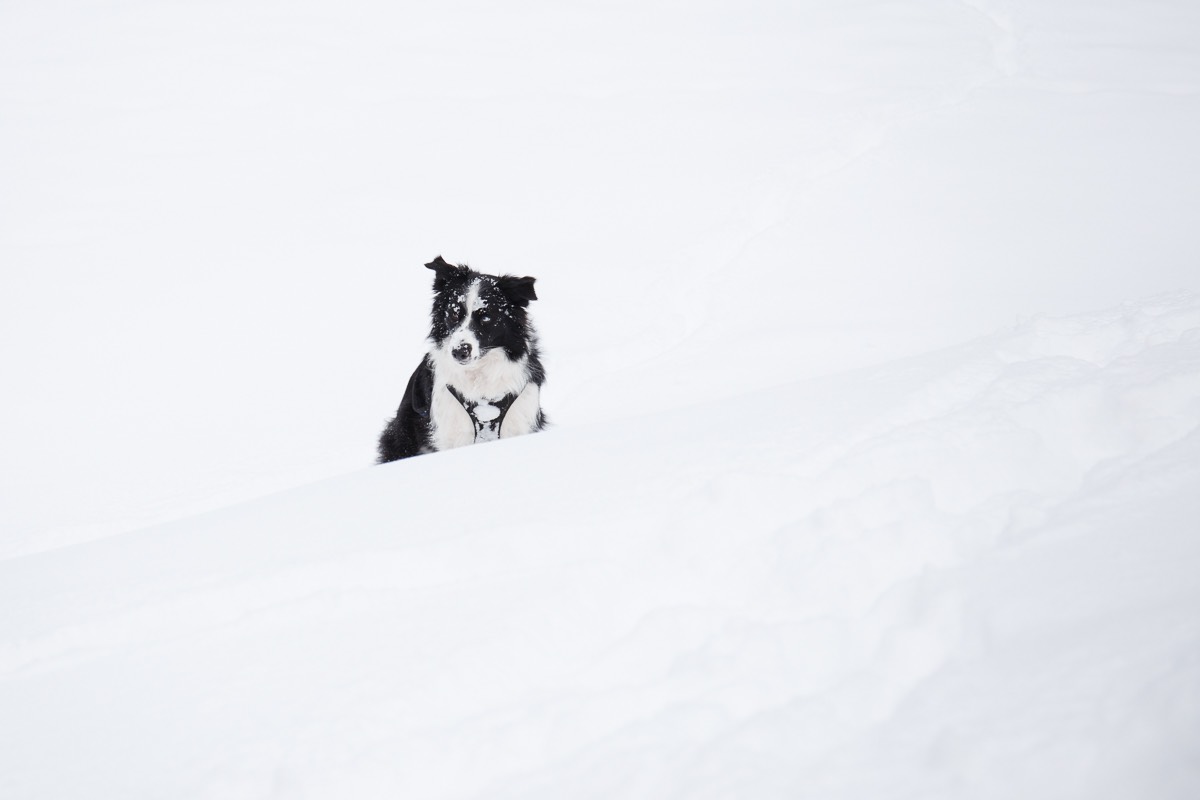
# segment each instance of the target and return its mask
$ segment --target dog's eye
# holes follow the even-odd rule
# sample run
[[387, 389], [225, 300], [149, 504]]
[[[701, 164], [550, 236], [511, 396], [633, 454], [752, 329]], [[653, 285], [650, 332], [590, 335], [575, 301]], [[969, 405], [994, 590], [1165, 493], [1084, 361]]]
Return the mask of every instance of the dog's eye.
[[456, 326], [462, 317], [462, 308], [458, 306], [452, 306], [446, 310], [446, 319], [449, 326]]
[[489, 313], [481, 310], [476, 312], [476, 318], [481, 322], [486, 323], [491, 321], [491, 317]]

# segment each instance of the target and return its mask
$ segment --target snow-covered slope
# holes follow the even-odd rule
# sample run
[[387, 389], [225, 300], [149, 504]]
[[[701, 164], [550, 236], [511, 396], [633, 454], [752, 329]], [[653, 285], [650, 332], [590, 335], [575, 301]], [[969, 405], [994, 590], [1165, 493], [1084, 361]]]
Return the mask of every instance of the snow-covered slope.
[[[530, 3], [228, 2], [181, 4], [51, 0], [0, 9], [0, 797], [345, 798], [1200, 797], [1200, 433], [1200, 149], [1200, 5], [1060, 0]], [[430, 274], [419, 266], [438, 253], [484, 270], [537, 275], [552, 432], [374, 468], [373, 442], [422, 350]]]
[[[0, 563], [0, 787], [5, 797], [936, 797], [1194, 797], [1199, 788], [1200, 685], [1200, 301], [1186, 294], [1084, 316], [1039, 319], [934, 355], [625, 422], [577, 427], [378, 467], [175, 524]], [[472, 502], [512, 515], [472, 514]]]
[[616, 419], [914, 354], [977, 336], [1034, 313], [1072, 314], [1195, 284], [1200, 191], [1200, 6], [1190, 2], [944, 2], [940, 0], [555, 4], [328, 2], [106, 3], [54, 0], [0, 6], [0, 370], [5, 383], [0, 488], [5, 520], [0, 554], [25, 552], [131, 529], [347, 471], [371, 461], [372, 441], [420, 354], [429, 289], [424, 263], [439, 252], [483, 270], [536, 274], [550, 382], [546, 402], [560, 424]]

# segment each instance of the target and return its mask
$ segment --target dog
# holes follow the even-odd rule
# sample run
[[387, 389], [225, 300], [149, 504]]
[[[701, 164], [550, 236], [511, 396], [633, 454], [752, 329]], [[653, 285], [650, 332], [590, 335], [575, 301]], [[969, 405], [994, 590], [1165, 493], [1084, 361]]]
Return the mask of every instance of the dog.
[[537, 335], [526, 311], [530, 302], [536, 300], [535, 278], [480, 274], [465, 265], [452, 265], [439, 256], [425, 266], [435, 272], [428, 352], [411, 376], [395, 417], [389, 422], [378, 440], [378, 460], [380, 464], [414, 456], [543, 430], [547, 422], [540, 405], [540, 392], [546, 376], [539, 356]]

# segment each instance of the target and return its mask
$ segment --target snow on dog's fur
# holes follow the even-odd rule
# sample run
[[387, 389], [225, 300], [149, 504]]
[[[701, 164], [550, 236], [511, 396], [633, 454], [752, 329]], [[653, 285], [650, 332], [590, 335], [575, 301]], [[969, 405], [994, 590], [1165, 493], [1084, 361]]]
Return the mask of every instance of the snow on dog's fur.
[[440, 256], [424, 266], [435, 271], [428, 353], [411, 376], [397, 412], [380, 436], [378, 450], [380, 463], [498, 438], [506, 438], [541, 430], [546, 422], [540, 407], [540, 389], [545, 376], [538, 354], [536, 334], [527, 316], [527, 304], [536, 299], [533, 277], [495, 276], [481, 274], [463, 265], [451, 265]]

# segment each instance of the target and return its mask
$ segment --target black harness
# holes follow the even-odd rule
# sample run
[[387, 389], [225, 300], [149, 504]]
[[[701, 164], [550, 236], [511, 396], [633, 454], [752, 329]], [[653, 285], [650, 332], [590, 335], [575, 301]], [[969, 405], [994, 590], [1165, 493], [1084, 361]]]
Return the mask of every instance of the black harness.
[[503, 421], [508, 411], [518, 395], [517, 393], [510, 393], [497, 400], [475, 401], [469, 401], [455, 388], [447, 384], [446, 388], [461, 405], [471, 418], [475, 428], [475, 442], [491, 441], [498, 439]]

